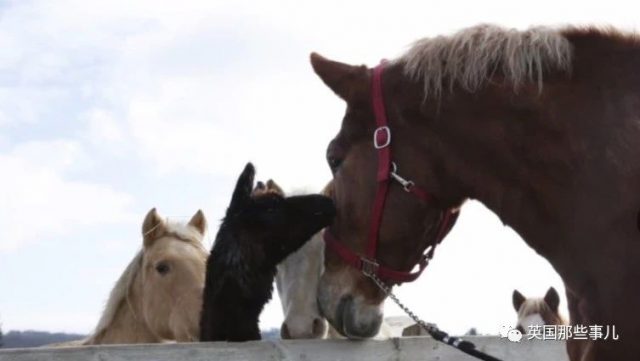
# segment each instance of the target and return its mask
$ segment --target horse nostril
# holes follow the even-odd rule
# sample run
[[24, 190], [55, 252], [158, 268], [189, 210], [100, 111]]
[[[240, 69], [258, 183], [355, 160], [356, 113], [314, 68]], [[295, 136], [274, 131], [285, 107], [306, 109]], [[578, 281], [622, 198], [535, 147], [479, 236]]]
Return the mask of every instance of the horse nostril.
[[281, 338], [282, 339], [291, 339], [291, 337], [287, 326], [286, 323], [283, 323], [280, 330]]

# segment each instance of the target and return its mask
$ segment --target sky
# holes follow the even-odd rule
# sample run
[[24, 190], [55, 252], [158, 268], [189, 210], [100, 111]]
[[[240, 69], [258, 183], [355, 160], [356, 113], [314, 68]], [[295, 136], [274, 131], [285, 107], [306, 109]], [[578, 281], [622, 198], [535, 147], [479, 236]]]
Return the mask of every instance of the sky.
[[[370, 1], [172, 1], [0, 0], [0, 322], [4, 331], [29, 329], [89, 333], [97, 322], [112, 285], [141, 245], [140, 227], [145, 214], [153, 206], [170, 219], [187, 221], [198, 209], [203, 209], [210, 223], [206, 243], [211, 244], [238, 175], [248, 160], [257, 165], [257, 179], [273, 178], [286, 189], [320, 190], [331, 176], [324, 159], [326, 145], [338, 130], [345, 106], [314, 75], [307, 59], [311, 50], [344, 62], [374, 65], [379, 59], [396, 56], [417, 38], [448, 33], [483, 22], [524, 29], [532, 25], [599, 24], [634, 30], [640, 25], [640, 6], [630, 1], [447, 1], [378, 2]], [[561, 292], [561, 309], [567, 314], [562, 282], [551, 266], [478, 202], [468, 202], [455, 228], [445, 240], [429, 268], [418, 281], [398, 287], [398, 296], [423, 318], [453, 333], [463, 333], [473, 326], [483, 333], [497, 333], [501, 325], [515, 323], [510, 297], [515, 287], [526, 295], [541, 297], [551, 285]], [[261, 328], [279, 327], [283, 317], [276, 296], [261, 315]], [[402, 314], [398, 308], [387, 302], [386, 316]]]

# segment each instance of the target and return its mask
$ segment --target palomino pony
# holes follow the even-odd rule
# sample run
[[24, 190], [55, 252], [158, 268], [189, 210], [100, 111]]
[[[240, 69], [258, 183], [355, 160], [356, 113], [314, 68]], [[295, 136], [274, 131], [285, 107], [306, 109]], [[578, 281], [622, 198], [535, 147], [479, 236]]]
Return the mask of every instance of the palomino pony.
[[555, 288], [550, 287], [543, 298], [528, 298], [521, 294], [518, 290], [514, 290], [512, 298], [514, 308], [517, 313], [517, 320], [516, 327], [522, 334], [526, 334], [532, 326], [555, 325], [565, 325], [566, 323], [560, 315], [558, 310], [560, 301], [559, 296]]
[[260, 183], [253, 189], [255, 171], [253, 165], [249, 162], [240, 176], [208, 261], [201, 319], [201, 341], [240, 341], [257, 340], [261, 338], [258, 322], [260, 313], [272, 294], [274, 278], [276, 274], [276, 265], [298, 249], [316, 233], [331, 222], [335, 214], [335, 209], [330, 198], [319, 195], [284, 197], [281, 190], [272, 182], [268, 182], [266, 186]]
[[170, 340], [181, 342], [191, 342], [197, 340], [199, 333], [199, 318], [203, 292], [206, 261], [208, 254], [202, 243], [207, 224], [204, 214], [199, 210], [186, 225], [165, 221], [154, 208], [149, 211], [142, 225], [143, 247], [133, 259], [119, 279], [111, 292], [104, 312], [94, 332], [82, 344], [86, 345], [126, 343], [154, 343]]
[[316, 73], [348, 106], [339, 132], [327, 148], [327, 160], [334, 176], [337, 217], [325, 233], [328, 247], [319, 298], [320, 309], [332, 325], [343, 334], [353, 338], [374, 336], [381, 322], [384, 293], [366, 274], [376, 276], [391, 285], [415, 279], [409, 272], [418, 263], [420, 271], [455, 220], [455, 210], [466, 198], [477, 198], [511, 227], [537, 252], [550, 262], [566, 284], [571, 324], [615, 326], [620, 340], [569, 341], [568, 345], [580, 342], [579, 352], [572, 353], [571, 360], [636, 360], [640, 354], [640, 288], [636, 287], [640, 274], [639, 213], [640, 197], [640, 38], [610, 30], [568, 28], [561, 30], [534, 28], [523, 32], [491, 26], [478, 26], [447, 36], [423, 39], [415, 43], [403, 56], [372, 69], [335, 62], [312, 53], [311, 62]]

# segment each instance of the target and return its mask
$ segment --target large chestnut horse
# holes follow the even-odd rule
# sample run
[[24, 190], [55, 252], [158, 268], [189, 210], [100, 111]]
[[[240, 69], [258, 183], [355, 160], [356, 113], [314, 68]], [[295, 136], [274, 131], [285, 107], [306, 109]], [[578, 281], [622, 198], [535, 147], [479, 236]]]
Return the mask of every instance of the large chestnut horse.
[[[566, 283], [571, 324], [615, 326], [620, 340], [572, 341], [567, 344], [572, 360], [637, 360], [640, 356], [640, 231], [640, 39], [611, 30], [537, 28], [522, 32], [481, 25], [450, 36], [420, 40], [402, 56], [387, 63], [381, 74], [381, 97], [386, 109], [391, 141], [391, 157], [403, 178], [429, 192], [434, 197], [428, 203], [404, 191], [400, 183], [391, 181], [381, 217], [375, 260], [381, 267], [407, 272], [418, 262], [422, 252], [437, 240], [442, 216], [468, 198], [478, 199], [521, 235], [528, 244], [551, 263]], [[328, 146], [327, 159], [334, 175], [334, 198], [339, 213], [327, 232], [345, 249], [364, 255], [376, 222], [370, 220], [378, 188], [380, 151], [374, 147], [373, 134], [379, 125], [374, 114], [372, 97], [374, 69], [333, 62], [313, 53], [311, 60], [315, 72], [348, 105], [340, 131]], [[325, 317], [341, 333], [352, 338], [374, 336], [381, 322], [384, 292], [335, 250], [326, 252], [326, 269], [319, 287], [319, 305]], [[375, 142], [379, 149], [385, 145], [388, 134]], [[491, 262], [492, 254], [481, 255]]]

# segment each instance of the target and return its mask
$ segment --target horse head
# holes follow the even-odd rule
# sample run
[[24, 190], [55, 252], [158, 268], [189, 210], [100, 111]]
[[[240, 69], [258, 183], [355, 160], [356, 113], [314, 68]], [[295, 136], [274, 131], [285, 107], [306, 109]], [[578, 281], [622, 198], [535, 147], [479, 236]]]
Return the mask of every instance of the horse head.
[[143, 223], [142, 229], [143, 239], [141, 297], [142, 315], [151, 331], [163, 339], [183, 341], [196, 341], [199, 334], [199, 313], [201, 308], [207, 256], [208, 252], [203, 246], [202, 242], [207, 226], [206, 219], [202, 211], [198, 210], [187, 224], [169, 222], [162, 218], [154, 208], [149, 211]]

